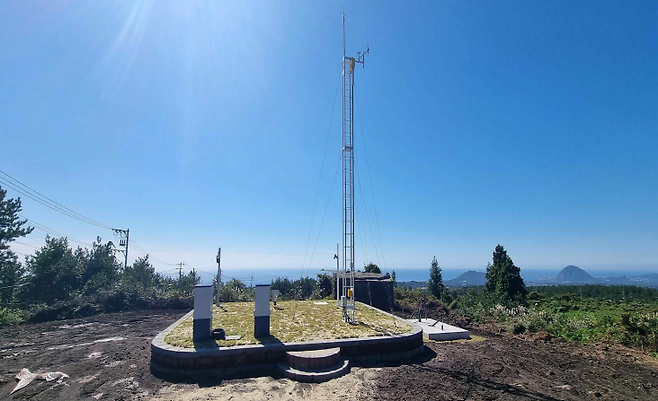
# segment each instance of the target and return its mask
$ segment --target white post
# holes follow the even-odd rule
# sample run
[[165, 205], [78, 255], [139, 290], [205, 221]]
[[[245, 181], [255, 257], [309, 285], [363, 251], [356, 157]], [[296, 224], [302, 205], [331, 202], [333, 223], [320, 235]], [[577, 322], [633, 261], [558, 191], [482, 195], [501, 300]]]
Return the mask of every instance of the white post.
[[194, 291], [193, 329], [193, 341], [204, 341], [211, 338], [212, 324], [212, 286], [208, 285], [196, 285]]
[[218, 265], [217, 281], [216, 290], [216, 306], [219, 307], [220, 305], [220, 293], [222, 284], [221, 283], [221, 268], [220, 264], [221, 256], [221, 246], [218, 250], [218, 255], [217, 253], [216, 261]]
[[270, 292], [270, 284], [256, 284], [254, 292], [255, 303], [254, 312], [254, 337], [258, 338], [261, 337], [266, 337], [270, 335], [270, 301], [271, 297]]

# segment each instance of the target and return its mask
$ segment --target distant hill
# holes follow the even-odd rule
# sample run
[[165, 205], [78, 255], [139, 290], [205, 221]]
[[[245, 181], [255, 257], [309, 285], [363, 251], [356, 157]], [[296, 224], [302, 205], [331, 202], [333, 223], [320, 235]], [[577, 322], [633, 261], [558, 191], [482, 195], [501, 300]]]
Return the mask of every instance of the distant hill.
[[600, 282], [584, 270], [576, 266], [570, 265], [560, 271], [555, 280], [556, 283], [565, 284], [592, 284]]
[[481, 272], [472, 271], [468, 271], [464, 273], [456, 278], [450, 280], [444, 281], [444, 285], [451, 287], [462, 287], [477, 286], [481, 286], [486, 284], [486, 274]]
[[412, 289], [419, 288], [426, 288], [427, 286], [427, 281], [408, 281], [404, 282], [399, 282], [398, 285], [400, 287], [404, 287]]
[[635, 277], [630, 277], [631, 284], [635, 285], [653, 287], [658, 289], [658, 274], [654, 273], [642, 275]]

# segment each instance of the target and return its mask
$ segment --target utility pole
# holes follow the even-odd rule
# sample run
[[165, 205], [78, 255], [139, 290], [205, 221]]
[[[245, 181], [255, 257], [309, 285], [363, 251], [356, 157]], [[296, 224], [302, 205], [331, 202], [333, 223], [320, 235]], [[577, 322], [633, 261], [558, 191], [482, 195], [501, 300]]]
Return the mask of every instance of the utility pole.
[[120, 252], [123, 252], [125, 257], [124, 266], [124, 270], [127, 269], [128, 256], [129, 242], [129, 229], [113, 229], [115, 236], [118, 236], [119, 240], [119, 246], [125, 248]]
[[337, 251], [335, 255], [334, 254], [334, 258], [336, 261], [336, 283], [335, 281], [336, 289], [336, 294], [337, 306], [340, 306], [339, 283], [340, 276], [339, 263], [339, 245], [337, 242]]
[[221, 266], [220, 262], [221, 258], [221, 246], [218, 250], [218, 253], [216, 257], [216, 261], [218, 266], [217, 280], [216, 287], [216, 306], [218, 307], [220, 306], [220, 302], [221, 280]]
[[184, 262], [180, 262], [182, 263], [177, 264], [179, 272], [179, 283], [182, 278], [182, 270], [185, 263]]

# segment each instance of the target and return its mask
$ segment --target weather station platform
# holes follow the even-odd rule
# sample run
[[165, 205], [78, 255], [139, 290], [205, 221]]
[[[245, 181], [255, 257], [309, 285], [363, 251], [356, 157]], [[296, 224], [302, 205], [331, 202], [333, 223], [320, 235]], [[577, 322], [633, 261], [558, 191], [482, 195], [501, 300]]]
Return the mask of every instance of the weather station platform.
[[405, 361], [425, 352], [421, 326], [360, 302], [356, 302], [356, 323], [352, 324], [342, 321], [342, 310], [334, 303], [308, 301], [280, 301], [270, 307], [270, 335], [256, 338], [254, 334], [254, 302], [229, 302], [212, 308], [212, 329], [223, 328], [227, 339], [212, 339], [208, 341], [193, 341], [193, 311], [187, 314], [156, 336], [151, 345], [151, 371], [157, 375], [171, 373], [176, 375], [187, 372], [193, 375], [202, 370], [209, 370], [214, 375], [225, 378], [237, 377], [284, 376], [300, 381], [317, 382], [328, 380], [348, 372], [351, 365]]
[[406, 321], [419, 325], [422, 329], [424, 336], [434, 341], [446, 341], [464, 339], [470, 339], [470, 334], [468, 330], [453, 326], [433, 319], [425, 318], [419, 321], [416, 319], [409, 319]]

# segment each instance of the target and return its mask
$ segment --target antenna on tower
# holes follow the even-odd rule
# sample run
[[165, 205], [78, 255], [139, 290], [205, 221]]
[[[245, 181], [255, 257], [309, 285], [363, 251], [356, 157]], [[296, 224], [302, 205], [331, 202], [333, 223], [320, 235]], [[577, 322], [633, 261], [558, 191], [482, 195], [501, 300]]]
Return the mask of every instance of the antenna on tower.
[[366, 51], [360, 52], [362, 51], [357, 51], [357, 57], [355, 60], [356, 63], [358, 63], [362, 64], [362, 68], [364, 68], [364, 65], [365, 55], [369, 54], [369, 45], [367, 45], [367, 47]]
[[343, 58], [345, 58], [346, 54], [346, 48], [345, 29], [345, 12], [343, 11], [342, 15], [343, 33]]

